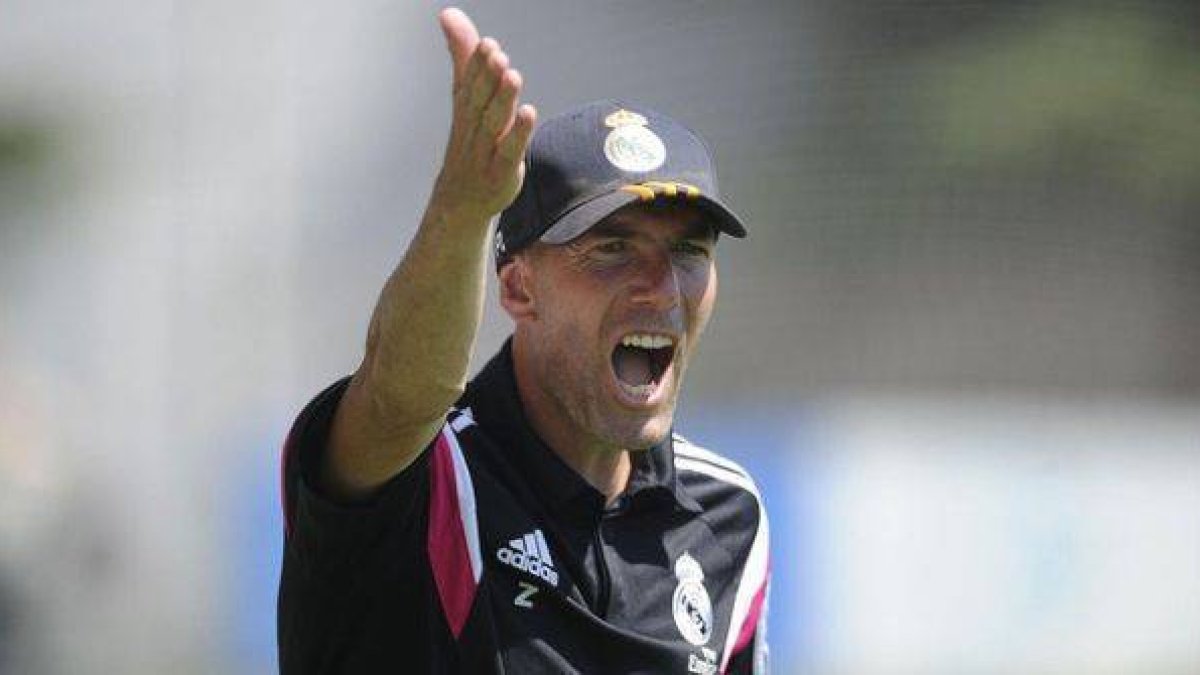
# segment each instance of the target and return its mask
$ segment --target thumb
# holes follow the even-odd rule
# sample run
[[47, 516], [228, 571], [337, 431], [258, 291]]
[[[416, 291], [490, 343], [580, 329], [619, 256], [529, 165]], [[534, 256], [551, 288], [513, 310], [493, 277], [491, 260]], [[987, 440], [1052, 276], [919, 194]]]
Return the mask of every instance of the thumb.
[[439, 22], [443, 31], [453, 62], [455, 80], [461, 78], [471, 55], [474, 51], [479, 41], [478, 31], [470, 18], [458, 8], [451, 7], [443, 10], [439, 13]]

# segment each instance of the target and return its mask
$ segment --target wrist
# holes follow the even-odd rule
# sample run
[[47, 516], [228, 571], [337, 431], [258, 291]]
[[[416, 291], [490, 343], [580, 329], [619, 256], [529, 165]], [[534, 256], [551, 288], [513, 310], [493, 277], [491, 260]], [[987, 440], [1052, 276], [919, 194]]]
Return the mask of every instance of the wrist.
[[457, 230], [487, 230], [492, 218], [498, 214], [493, 210], [464, 197], [455, 191], [447, 188], [439, 180], [435, 187], [426, 210], [427, 218], [440, 222]]

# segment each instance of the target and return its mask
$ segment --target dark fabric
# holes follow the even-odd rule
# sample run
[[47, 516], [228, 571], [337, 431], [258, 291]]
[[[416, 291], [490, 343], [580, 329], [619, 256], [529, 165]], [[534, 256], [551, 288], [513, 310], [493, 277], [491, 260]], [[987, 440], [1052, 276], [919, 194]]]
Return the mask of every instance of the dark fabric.
[[[745, 490], [694, 472], [676, 473], [672, 440], [635, 455], [633, 475], [626, 492], [612, 506], [540, 440], [525, 420], [512, 372], [508, 344], [471, 383], [451, 416], [474, 487], [483, 572], [462, 635], [455, 641], [443, 614], [426, 549], [431, 449], [363, 504], [339, 504], [320, 493], [318, 478], [332, 417], [347, 384], [344, 379], [317, 396], [299, 416], [285, 449], [284, 479], [287, 531], [279, 600], [279, 641], [281, 673], [689, 673], [689, 659], [719, 660], [729, 620], [738, 580], [759, 522], [757, 500]], [[684, 641], [672, 610], [679, 581], [673, 566], [684, 554], [698, 562], [712, 607], [711, 636], [703, 648]], [[523, 567], [513, 544], [527, 544], [536, 535], [544, 537], [550, 560], [540, 576]]]

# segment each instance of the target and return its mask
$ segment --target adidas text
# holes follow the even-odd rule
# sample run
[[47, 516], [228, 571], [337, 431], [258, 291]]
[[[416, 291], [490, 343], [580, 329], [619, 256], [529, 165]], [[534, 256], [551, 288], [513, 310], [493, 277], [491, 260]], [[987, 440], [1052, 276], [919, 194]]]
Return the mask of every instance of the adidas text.
[[541, 530], [535, 530], [523, 537], [511, 540], [508, 545], [497, 549], [497, 557], [500, 562], [537, 577], [553, 586], [557, 586], [559, 576], [553, 565], [548, 548]]

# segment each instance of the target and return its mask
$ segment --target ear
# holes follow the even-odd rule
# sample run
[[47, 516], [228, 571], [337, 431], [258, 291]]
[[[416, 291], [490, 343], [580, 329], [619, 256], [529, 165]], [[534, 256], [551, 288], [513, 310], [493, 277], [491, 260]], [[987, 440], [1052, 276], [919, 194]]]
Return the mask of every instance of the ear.
[[499, 300], [502, 307], [507, 312], [514, 322], [535, 317], [536, 313], [534, 295], [531, 291], [531, 280], [528, 262], [523, 255], [517, 255], [500, 269], [498, 274], [499, 286]]

